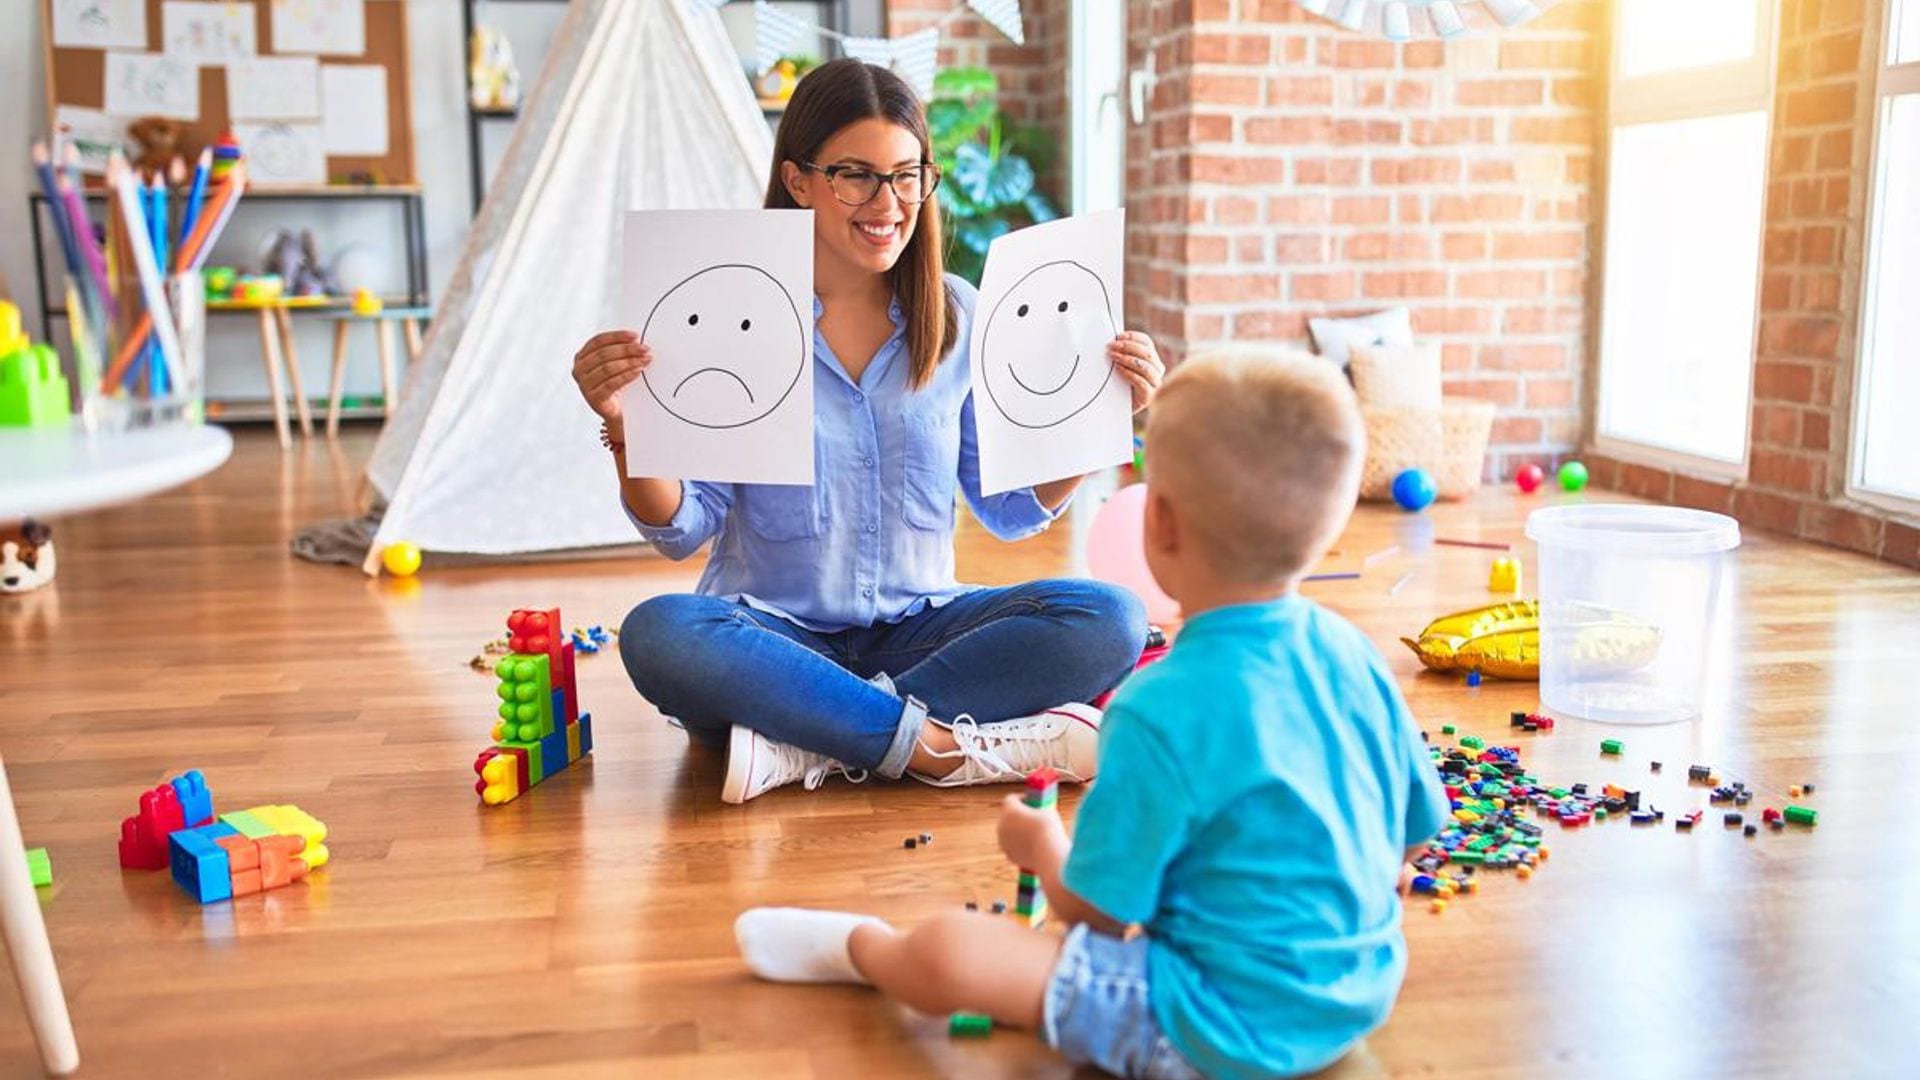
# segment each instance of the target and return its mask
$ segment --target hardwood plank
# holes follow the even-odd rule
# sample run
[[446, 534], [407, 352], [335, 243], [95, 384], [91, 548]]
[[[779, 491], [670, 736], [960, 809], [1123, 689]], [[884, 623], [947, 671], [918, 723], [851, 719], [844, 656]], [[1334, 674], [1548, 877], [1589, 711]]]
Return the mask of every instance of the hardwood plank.
[[[153, 501], [55, 523], [63, 572], [52, 589], [0, 600], [0, 734], [28, 841], [51, 848], [57, 882], [45, 905], [89, 1073], [119, 1075], [305, 1075], [1060, 1076], [1071, 1070], [1027, 1036], [951, 1042], [938, 1018], [915, 1017], [860, 990], [773, 987], [751, 981], [734, 955], [729, 924], [741, 907], [770, 902], [859, 907], [900, 921], [1013, 896], [1013, 874], [993, 850], [994, 790], [947, 791], [875, 782], [778, 791], [737, 809], [718, 803], [722, 760], [689, 744], [632, 692], [612, 651], [580, 661], [581, 696], [597, 720], [594, 758], [505, 808], [476, 807], [468, 769], [491, 717], [492, 682], [465, 666], [513, 606], [561, 606], [570, 625], [616, 624], [645, 596], [692, 587], [699, 567], [653, 559], [437, 570], [400, 584], [292, 560], [285, 543], [301, 524], [348, 511], [372, 434], [351, 424], [337, 444], [303, 442], [283, 455], [268, 432], [242, 431], [232, 463], [211, 477]], [[1746, 840], [1709, 818], [1694, 836], [1617, 824], [1552, 837], [1552, 862], [1529, 882], [1489, 873], [1482, 893], [1435, 917], [1410, 907], [1411, 974], [1395, 1015], [1335, 1076], [1894, 1075], [1920, 1052], [1911, 1003], [1920, 997], [1920, 839], [1904, 825], [1920, 755], [1910, 668], [1920, 652], [1920, 575], [1838, 551], [1752, 533], [1735, 559], [1733, 662], [1712, 715], [1698, 723], [1625, 731], [1571, 721], [1549, 736], [1520, 736], [1542, 776], [1643, 786], [1669, 809], [1686, 803], [1685, 765], [1710, 762], [1780, 804], [1789, 783], [1816, 782], [1820, 826]], [[1521, 528], [1528, 510], [1568, 497], [1491, 492], [1417, 517], [1373, 506], [1359, 511], [1328, 568], [1367, 568], [1363, 579], [1310, 585], [1312, 595], [1357, 621], [1383, 650], [1429, 729], [1451, 722], [1507, 742], [1506, 711], [1536, 705], [1532, 684], [1463, 685], [1423, 673], [1398, 640], [1437, 614], [1486, 602], [1487, 550], [1427, 546], [1433, 535], [1510, 539], [1535, 571]], [[189, 766], [205, 769], [222, 808], [295, 801], [330, 824], [335, 860], [307, 885], [199, 908], [160, 875], [118, 871], [114, 839], [139, 790]], [[996, 584], [1070, 572], [1090, 514], [1078, 511], [1045, 537], [1004, 546], [968, 523], [958, 542], [962, 579]], [[12, 984], [0, 989], [0, 1076], [33, 1075], [36, 1060]], [[1603, 732], [1628, 744], [1619, 761], [1598, 755]], [[937, 842], [908, 852], [900, 838], [927, 831]]]

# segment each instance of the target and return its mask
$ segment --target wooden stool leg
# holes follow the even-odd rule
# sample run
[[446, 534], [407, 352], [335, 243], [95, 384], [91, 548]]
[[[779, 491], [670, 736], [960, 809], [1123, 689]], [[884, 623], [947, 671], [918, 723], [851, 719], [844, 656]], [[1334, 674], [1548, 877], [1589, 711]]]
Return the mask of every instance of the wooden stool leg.
[[0, 929], [47, 1073], [65, 1076], [78, 1068], [78, 1048], [38, 900], [24, 854], [24, 845], [3, 764], [0, 760]]
[[417, 363], [423, 348], [423, 337], [418, 318], [408, 318], [403, 321], [409, 364]]
[[326, 427], [328, 438], [337, 437], [343, 391], [345, 365], [349, 337], [348, 333], [350, 324], [348, 320], [342, 319], [335, 323], [330, 392]]
[[259, 327], [263, 360], [266, 370], [274, 419], [279, 441], [283, 450], [291, 448], [291, 442], [280, 368], [281, 360], [278, 336], [271, 311], [264, 307], [258, 310]]
[[310, 438], [313, 434], [313, 427], [308, 400], [304, 392], [291, 316], [286, 308], [276, 308], [275, 314], [280, 330], [283, 353], [287, 367], [288, 379], [293, 395], [296, 412], [303, 436]]
[[383, 403], [383, 417], [391, 416], [397, 403], [397, 399], [391, 321], [382, 319], [377, 322], [378, 340], [378, 349], [384, 398]]

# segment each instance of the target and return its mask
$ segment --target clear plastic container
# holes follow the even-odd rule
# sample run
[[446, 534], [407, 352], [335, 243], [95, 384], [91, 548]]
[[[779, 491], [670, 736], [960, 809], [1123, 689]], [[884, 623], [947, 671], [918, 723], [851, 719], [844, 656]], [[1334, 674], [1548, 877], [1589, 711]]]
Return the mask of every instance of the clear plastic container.
[[1726, 553], [1740, 545], [1738, 522], [1723, 515], [1682, 508], [1620, 504], [1579, 504], [1542, 509], [1529, 515], [1525, 533], [1539, 545], [1537, 578], [1540, 594], [1540, 689], [1543, 705], [1554, 712], [1597, 721], [1652, 724], [1684, 720], [1700, 715], [1709, 671], [1712, 621], [1719, 606]]

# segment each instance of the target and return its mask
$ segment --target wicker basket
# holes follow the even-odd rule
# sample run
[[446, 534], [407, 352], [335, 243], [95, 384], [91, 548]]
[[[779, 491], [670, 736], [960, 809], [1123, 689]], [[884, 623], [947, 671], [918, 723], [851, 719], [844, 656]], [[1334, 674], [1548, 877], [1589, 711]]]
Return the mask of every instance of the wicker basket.
[[1479, 490], [1496, 407], [1492, 403], [1475, 399], [1447, 399], [1439, 409], [1361, 407], [1368, 443], [1361, 481], [1360, 498], [1372, 500], [1391, 500], [1393, 480], [1405, 469], [1423, 468], [1433, 477], [1440, 499], [1461, 499]]

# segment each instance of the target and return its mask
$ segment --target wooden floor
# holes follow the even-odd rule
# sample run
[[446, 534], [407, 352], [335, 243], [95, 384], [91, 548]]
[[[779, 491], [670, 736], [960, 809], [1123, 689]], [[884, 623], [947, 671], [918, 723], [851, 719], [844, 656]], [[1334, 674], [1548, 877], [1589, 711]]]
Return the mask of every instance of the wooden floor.
[[[592, 762], [494, 811], [476, 807], [469, 768], [491, 718], [493, 681], [466, 666], [512, 606], [560, 606], [570, 624], [615, 623], [640, 598], [692, 585], [696, 568], [656, 560], [433, 570], [401, 586], [291, 559], [286, 542], [298, 525], [347, 510], [371, 441], [365, 432], [281, 455], [259, 431], [243, 432], [232, 463], [207, 480], [138, 506], [57, 523], [60, 581], [36, 595], [0, 598], [0, 738], [29, 843], [50, 847], [58, 883], [43, 900], [91, 1076], [489, 1074], [700, 1076], [1055, 1076], [1070, 1070], [1026, 1034], [950, 1042], [939, 1019], [911, 1016], [857, 989], [797, 989], [754, 983], [736, 959], [729, 924], [741, 907], [769, 903], [853, 907], [907, 922], [970, 900], [1011, 899], [1014, 874], [993, 849], [995, 789], [937, 791], [909, 783], [780, 790], [739, 809], [720, 804], [721, 759], [691, 748], [632, 692], [611, 652], [580, 664], [580, 693], [599, 725]], [[1456, 1077], [1912, 1076], [1920, 1051], [1920, 838], [1911, 786], [1920, 778], [1920, 576], [1839, 552], [1752, 534], [1736, 559], [1732, 672], [1712, 715], [1700, 723], [1624, 731], [1571, 721], [1549, 736], [1518, 736], [1541, 776], [1643, 786], [1670, 811], [1705, 801], [1685, 788], [1685, 765], [1708, 762], [1781, 804], [1788, 784], [1814, 781], [1821, 825], [1745, 840], [1710, 817], [1693, 836], [1617, 823], [1551, 836], [1552, 862], [1529, 882], [1497, 874], [1441, 917], [1410, 908], [1411, 974], [1394, 1016], [1335, 1075]], [[1507, 739], [1506, 712], [1535, 704], [1532, 684], [1479, 688], [1423, 674], [1397, 639], [1441, 612], [1485, 603], [1486, 551], [1422, 546], [1433, 534], [1515, 538], [1534, 500], [1495, 492], [1420, 517], [1363, 509], [1332, 561], [1336, 569], [1396, 541], [1406, 549], [1353, 581], [1310, 586], [1316, 598], [1358, 621], [1388, 655], [1424, 724]], [[291, 801], [329, 823], [334, 862], [306, 885], [200, 908], [160, 874], [120, 872], [115, 828], [142, 788], [189, 766], [204, 769], [222, 809]], [[962, 578], [995, 583], [1066, 572], [1085, 513], [1047, 537], [1006, 547], [969, 528], [960, 539]], [[32, 1076], [36, 1061], [13, 987], [0, 984], [0, 1076]], [[1602, 734], [1625, 739], [1624, 760], [1599, 757]], [[906, 852], [900, 838], [926, 830], [937, 842]]]

